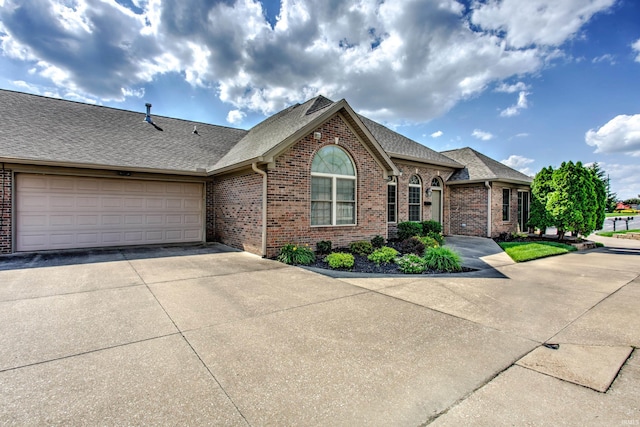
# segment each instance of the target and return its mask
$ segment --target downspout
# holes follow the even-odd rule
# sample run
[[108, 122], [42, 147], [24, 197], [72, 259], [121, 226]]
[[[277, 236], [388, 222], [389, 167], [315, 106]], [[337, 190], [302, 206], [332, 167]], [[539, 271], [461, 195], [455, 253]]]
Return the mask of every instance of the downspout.
[[262, 170], [257, 167], [257, 163], [253, 162], [252, 165], [252, 169], [263, 177], [262, 207], [262, 257], [267, 257], [267, 172]]
[[484, 185], [487, 189], [488, 193], [487, 210], [487, 237], [491, 238], [492, 236], [492, 220], [491, 199], [491, 186], [489, 181], [485, 181]]

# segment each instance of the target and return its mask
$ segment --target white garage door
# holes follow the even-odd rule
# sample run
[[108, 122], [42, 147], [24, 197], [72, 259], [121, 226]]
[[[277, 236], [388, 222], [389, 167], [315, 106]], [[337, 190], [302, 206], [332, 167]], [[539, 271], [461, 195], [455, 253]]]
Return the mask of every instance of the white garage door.
[[181, 242], [198, 242], [203, 240], [203, 184], [136, 180], [24, 174], [16, 174], [16, 212], [16, 251], [23, 251], [166, 243]]

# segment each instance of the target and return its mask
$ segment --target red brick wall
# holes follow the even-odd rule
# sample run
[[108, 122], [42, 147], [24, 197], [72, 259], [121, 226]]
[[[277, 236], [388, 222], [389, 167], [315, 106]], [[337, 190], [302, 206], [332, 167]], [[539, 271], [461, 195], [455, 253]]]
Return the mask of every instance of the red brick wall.
[[[505, 232], [510, 233], [514, 233], [518, 231], [517, 206], [517, 187], [511, 187], [507, 184], [493, 183], [492, 186], [492, 237], [496, 237], [501, 233]], [[508, 221], [502, 221], [503, 189], [511, 189], [510, 200], [510, 213]]]
[[[387, 238], [386, 203], [386, 183], [383, 170], [339, 116], [334, 116], [321, 126], [299, 141], [290, 149], [275, 160], [275, 168], [268, 170], [268, 206], [267, 257], [276, 256], [283, 245], [290, 242], [309, 245], [313, 250], [319, 240], [331, 240], [334, 248], [346, 245], [355, 240], [369, 240], [378, 234]], [[357, 176], [357, 226], [310, 227], [310, 183], [311, 163], [314, 155], [323, 146], [333, 144], [335, 137], [339, 137], [339, 145], [354, 159]], [[313, 139], [313, 132], [320, 132], [322, 136], [320, 140]]]
[[[398, 222], [403, 222], [408, 220], [408, 204], [409, 182], [412, 175], [418, 175], [422, 183], [422, 221], [432, 220], [431, 205], [424, 205], [424, 202], [433, 200], [431, 196], [427, 197], [425, 193], [426, 189], [431, 187], [432, 180], [436, 177], [440, 178], [442, 188], [443, 210], [442, 218], [443, 226], [443, 232], [448, 235], [448, 209], [449, 189], [444, 184], [454, 171], [433, 166], [418, 166], [414, 163], [393, 159], [394, 162], [403, 174], [397, 178], [397, 218]], [[397, 223], [389, 223], [389, 237], [397, 237]]]
[[215, 226], [215, 186], [213, 181], [207, 181], [205, 184], [205, 238], [207, 242], [216, 241]]
[[449, 234], [456, 235], [462, 235], [483, 237], [487, 237], [487, 205], [488, 191], [483, 184], [474, 184], [472, 185], [457, 185], [449, 187]]
[[[261, 254], [262, 238], [262, 176], [249, 169], [240, 174], [216, 177], [213, 187], [213, 192], [214, 219], [215, 229], [211, 230], [209, 226], [210, 214], [207, 215], [207, 239], [210, 240], [213, 233], [213, 240], [257, 254]], [[207, 191], [207, 204], [210, 204], [209, 191]]]
[[12, 171], [4, 169], [6, 170], [0, 170], [0, 254], [11, 254], [12, 246]]

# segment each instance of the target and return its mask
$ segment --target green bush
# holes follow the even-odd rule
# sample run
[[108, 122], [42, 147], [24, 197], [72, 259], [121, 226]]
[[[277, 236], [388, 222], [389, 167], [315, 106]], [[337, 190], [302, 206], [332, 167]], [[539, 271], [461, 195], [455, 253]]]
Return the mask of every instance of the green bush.
[[316, 245], [316, 249], [319, 254], [328, 254], [331, 252], [332, 248], [332, 243], [333, 242], [324, 240], [322, 241], [318, 241]]
[[427, 220], [429, 221], [425, 221], [421, 222], [422, 230], [422, 235], [425, 236], [432, 232], [435, 233], [441, 233], [442, 231], [442, 225], [437, 221], [431, 220]]
[[306, 245], [298, 245], [289, 243], [282, 247], [280, 253], [277, 258], [277, 260], [286, 264], [299, 265], [306, 265], [310, 264], [315, 261], [315, 255], [311, 249]]
[[388, 263], [393, 261], [398, 254], [398, 251], [392, 248], [384, 246], [384, 247], [378, 249], [368, 256], [369, 260], [376, 263], [378, 266], [382, 263]]
[[418, 274], [424, 272], [426, 268], [426, 261], [422, 258], [414, 254], [407, 254], [403, 256], [396, 258], [395, 261], [401, 271], [406, 274]]
[[399, 240], [405, 240], [411, 237], [416, 236], [420, 236], [422, 233], [422, 225], [418, 222], [407, 221], [398, 223], [397, 230]]
[[378, 235], [375, 236], [375, 237], [371, 239], [371, 243], [373, 247], [373, 248], [378, 249], [384, 246], [385, 240], [382, 236]]
[[440, 245], [436, 239], [430, 236], [423, 236], [418, 238], [423, 244], [426, 248], [438, 247]]
[[335, 252], [330, 254], [325, 257], [324, 261], [328, 263], [330, 267], [334, 269], [343, 268], [352, 268], [354, 264], [354, 258], [352, 254], [348, 253], [339, 252]]
[[349, 244], [349, 249], [351, 253], [361, 255], [363, 256], [371, 254], [373, 251], [373, 247], [371, 242], [363, 240], [359, 241], [356, 241]]
[[440, 246], [444, 245], [444, 238], [441, 233], [437, 232], [429, 232], [424, 236], [433, 238], [438, 244]]
[[432, 270], [447, 272], [458, 272], [462, 270], [461, 261], [459, 254], [447, 247], [437, 247], [435, 248], [429, 248], [424, 255], [424, 259], [426, 263], [426, 267]]
[[412, 253], [421, 256], [423, 255], [425, 250], [425, 246], [422, 242], [419, 237], [414, 236], [404, 240], [398, 245], [398, 249], [401, 253], [405, 254]]

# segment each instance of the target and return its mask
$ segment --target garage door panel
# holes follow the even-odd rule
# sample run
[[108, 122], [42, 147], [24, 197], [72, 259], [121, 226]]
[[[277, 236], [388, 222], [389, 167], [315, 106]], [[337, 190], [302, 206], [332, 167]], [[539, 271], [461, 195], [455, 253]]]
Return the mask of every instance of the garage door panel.
[[180, 183], [76, 177], [16, 174], [17, 210], [16, 239], [18, 251], [91, 247], [172, 242], [196, 242], [203, 241], [202, 183]]

